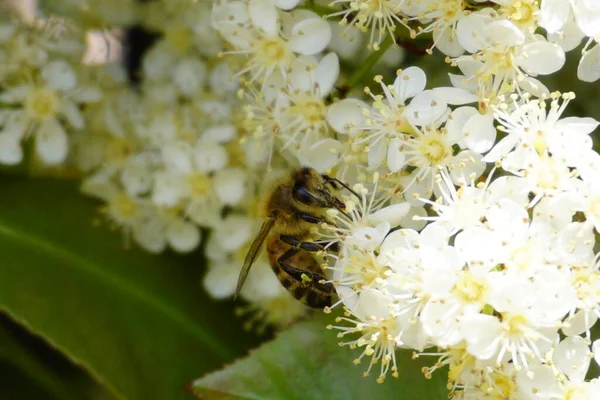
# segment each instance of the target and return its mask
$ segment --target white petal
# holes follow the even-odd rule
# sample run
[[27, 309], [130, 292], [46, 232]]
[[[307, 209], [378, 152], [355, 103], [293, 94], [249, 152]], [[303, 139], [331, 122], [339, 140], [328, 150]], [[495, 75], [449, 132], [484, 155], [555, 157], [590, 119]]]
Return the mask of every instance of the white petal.
[[78, 103], [95, 103], [103, 99], [103, 92], [99, 88], [91, 86], [86, 87], [78, 87], [76, 91], [69, 93], [69, 97]]
[[174, 83], [181, 93], [189, 97], [192, 97], [200, 91], [206, 80], [207, 72], [205, 64], [198, 59], [192, 58], [188, 58], [180, 61], [172, 72], [172, 78]]
[[455, 241], [455, 246], [462, 257], [469, 262], [483, 262], [493, 264], [498, 256], [497, 246], [491, 246], [500, 240], [497, 235], [487, 229], [480, 227], [473, 227], [457, 234]]
[[388, 149], [387, 156], [387, 165], [391, 172], [398, 172], [406, 163], [406, 158], [405, 154], [401, 149], [401, 140], [397, 138], [393, 138], [390, 142]]
[[237, 279], [239, 274], [240, 266], [233, 263], [213, 263], [204, 277], [203, 285], [207, 292], [213, 297], [217, 299], [223, 299], [234, 295]]
[[442, 31], [438, 30], [433, 30], [433, 39], [436, 45], [436, 48], [446, 55], [452, 57], [457, 57], [461, 55], [465, 50], [462, 46], [458, 40], [457, 36], [454, 29], [449, 27]]
[[582, 33], [575, 21], [569, 20], [563, 27], [560, 32], [554, 33], [547, 36], [548, 40], [559, 45], [566, 52], [573, 50], [578, 47], [585, 36], [583, 32]]
[[253, 235], [256, 234], [251, 218], [233, 214], [231, 214], [214, 230], [213, 235], [214, 239], [218, 241], [218, 246], [227, 252], [232, 252], [241, 248], [251, 240]]
[[[315, 81], [316, 69], [318, 65], [317, 57], [313, 56], [301, 55], [296, 58], [296, 62], [293, 63], [290, 71], [287, 75], [287, 80], [293, 90], [306, 92], [307, 91], [312, 91]], [[270, 79], [267, 83], [271, 86], [278, 87]]]
[[570, 135], [577, 134], [589, 134], [595, 130], [599, 126], [600, 122], [593, 118], [587, 117], [567, 117], [562, 119], [557, 122], [557, 126], [565, 133]]
[[272, 0], [274, 5], [284, 10], [290, 10], [294, 8], [301, 1], [299, 0]]
[[[405, 217], [400, 223], [400, 227], [407, 229], [413, 229], [418, 231], [422, 230], [425, 226], [427, 221], [421, 219], [428, 216], [426, 209], [423, 207], [419, 207], [411, 206], [411, 208]], [[417, 217], [419, 218], [412, 218]]]
[[447, 109], [447, 104], [442, 99], [438, 98], [432, 90], [426, 90], [415, 96], [405, 110], [405, 114], [407, 118], [412, 124], [421, 126], [433, 123], [445, 113]]
[[303, 146], [301, 148], [298, 152], [298, 158], [303, 165], [309, 166], [321, 173], [325, 173], [335, 165], [339, 158], [339, 153], [343, 145], [337, 140], [328, 138], [317, 142], [311, 145]]
[[594, 358], [597, 364], [600, 365], [600, 339], [598, 339], [594, 341], [592, 345], [592, 349], [594, 356]]
[[134, 227], [133, 236], [136, 242], [144, 249], [152, 253], [161, 253], [166, 247], [167, 243], [164, 234], [164, 225], [155, 218], [140, 222]]
[[467, 184], [473, 180], [475, 180], [481, 176], [485, 170], [486, 166], [486, 163], [482, 161], [482, 156], [478, 153], [468, 150], [463, 150], [454, 157], [451, 164], [452, 168], [450, 172], [451, 178], [454, 183], [462, 186]]
[[409, 67], [401, 72], [396, 78], [393, 85], [396, 93], [395, 93], [398, 103], [403, 104], [405, 103], [407, 99], [411, 98], [420, 93], [425, 89], [426, 81], [426, 76], [423, 70], [417, 67]]
[[293, 28], [292, 32], [293, 38], [289, 41], [292, 50], [297, 53], [305, 55], [310, 55], [318, 53], [325, 49], [331, 38], [331, 31], [327, 22], [321, 19], [307, 19], [296, 24]]
[[478, 101], [477, 95], [468, 91], [467, 90], [455, 87], [439, 87], [433, 89], [435, 95], [440, 98], [444, 100], [447, 104], [454, 105], [461, 105], [469, 103], [473, 103]]
[[75, 74], [70, 65], [66, 61], [60, 60], [56, 60], [48, 63], [44, 66], [41, 72], [42, 78], [47, 81], [49, 86], [60, 91], [68, 91], [74, 89], [77, 83], [77, 79]]
[[378, 224], [385, 221], [389, 223], [391, 227], [397, 227], [400, 223], [407, 215], [411, 208], [410, 203], [401, 203], [395, 204], [382, 208], [368, 217], [369, 222], [374, 224]]
[[463, 140], [465, 139], [463, 129], [469, 119], [479, 113], [477, 109], [473, 107], [467, 106], [457, 108], [452, 112], [448, 118], [445, 126], [448, 134], [448, 140], [452, 142], [457, 142], [464, 146]]
[[577, 77], [581, 80], [585, 82], [594, 82], [600, 79], [600, 45], [595, 45], [592, 49], [585, 52], [581, 58], [578, 67], [577, 73]]
[[181, 219], [177, 218], [170, 222], [167, 226], [167, 240], [172, 248], [177, 252], [186, 253], [191, 251], [197, 247], [200, 242], [201, 237], [200, 232], [197, 226], [189, 222], [182, 221]]
[[250, 0], [248, 6], [248, 13], [252, 21], [253, 25], [262, 30], [269, 36], [276, 36], [279, 32], [279, 24], [277, 10], [269, 0]]
[[571, 382], [582, 382], [587, 372], [590, 363], [590, 359], [588, 356], [590, 350], [584, 339], [579, 336], [569, 336], [561, 341], [556, 347], [553, 352], [552, 359], [556, 367], [562, 372], [566, 374]]
[[151, 189], [153, 181], [153, 171], [151, 168], [148, 158], [141, 154], [139, 154], [127, 163], [121, 172], [120, 177], [122, 183], [127, 193], [131, 197], [133, 197], [147, 193]]
[[484, 28], [487, 35], [497, 43], [506, 46], [513, 46], [519, 43], [523, 43], [525, 39], [524, 33], [514, 24], [507, 20], [499, 20], [491, 23]]
[[332, 89], [339, 75], [339, 60], [336, 53], [331, 52], [321, 59], [315, 71], [315, 78], [316, 82], [319, 86], [321, 96], [324, 97], [328, 95]]
[[556, 44], [543, 41], [538, 41], [524, 45], [523, 47], [523, 56], [520, 57], [517, 62], [528, 72], [536, 74], [546, 75], [551, 74], [561, 69], [565, 62], [565, 54], [562, 48]]
[[460, 322], [460, 330], [467, 343], [467, 351], [479, 359], [489, 359], [495, 354], [498, 346], [498, 342], [502, 336], [502, 327], [500, 321], [495, 317], [488, 315], [479, 314], [467, 316]]
[[458, 41], [464, 49], [465, 48], [469, 53], [475, 53], [485, 45], [485, 38], [482, 36], [485, 31], [485, 21], [477, 14], [471, 14], [459, 19], [457, 24], [456, 33]]
[[494, 144], [496, 137], [496, 130], [494, 126], [494, 119], [492, 114], [480, 114], [478, 113], [469, 118], [463, 128], [465, 142], [469, 149], [477, 153], [483, 154], [484, 153], [491, 149]]
[[380, 140], [375, 143], [369, 145], [369, 150], [367, 156], [367, 161], [369, 169], [374, 169], [378, 167], [384, 161], [387, 154], [388, 140], [389, 139], [385, 138]]
[[363, 39], [362, 32], [354, 26], [341, 26], [338, 22], [329, 20], [329, 24], [332, 31], [332, 37], [328, 47], [332, 51], [336, 53], [341, 59], [348, 60], [352, 60], [357, 54], [359, 50], [363, 49]]
[[519, 389], [519, 393], [526, 393], [531, 395], [526, 397], [522, 397], [523, 400], [528, 400], [551, 399], [556, 398], [555, 395], [562, 392], [561, 387], [558, 382], [557, 375], [552, 368], [546, 365], [536, 365], [525, 368], [518, 373], [516, 381]]
[[367, 104], [358, 99], [350, 98], [334, 103], [328, 107], [327, 114], [327, 121], [336, 132], [349, 134], [353, 127], [364, 124], [365, 118], [362, 110], [368, 108]]
[[154, 183], [152, 195], [152, 202], [159, 206], [172, 207], [176, 205], [183, 194], [188, 190], [189, 183], [185, 181], [185, 179], [177, 174], [165, 172], [158, 172], [154, 174]]
[[202, 139], [209, 139], [219, 143], [226, 143], [234, 139], [237, 133], [236, 129], [233, 125], [228, 124], [224, 125], [218, 125], [207, 128], [202, 134]]
[[79, 110], [78, 106], [68, 99], [64, 99], [61, 104], [61, 111], [71, 126], [76, 129], [82, 129], [84, 126], [84, 120], [82, 115]]
[[0, 163], [4, 164], [13, 165], [20, 163], [23, 157], [23, 152], [20, 143], [21, 137], [22, 136], [7, 132], [2, 132], [0, 135]]
[[240, 203], [244, 196], [246, 185], [245, 178], [246, 180], [246, 175], [243, 170], [236, 168], [230, 168], [218, 172], [215, 176], [215, 191], [220, 200], [224, 203], [230, 205], [235, 205]]
[[[579, 27], [584, 34], [589, 37], [594, 37], [600, 34], [600, 25], [598, 22], [600, 11], [595, 3], [593, 7], [592, 4], [586, 4], [584, 5], [580, 4], [573, 10], [577, 11], [575, 13], [576, 20]], [[586, 0], [580, 0], [580, 3], [586, 3]]]
[[176, 141], [164, 145], [161, 150], [161, 155], [166, 167], [175, 171], [183, 173], [192, 173], [191, 147], [188, 143], [181, 141]]
[[578, 310], [573, 317], [567, 318], [565, 322], [569, 324], [561, 330], [567, 336], [572, 336], [579, 335], [587, 331], [595, 324], [599, 317], [592, 311], [582, 310]]
[[2, 91], [0, 94], [0, 101], [8, 103], [15, 103], [22, 102], [30, 93], [34, 88], [30, 85], [19, 85]]
[[227, 165], [229, 158], [226, 149], [221, 145], [213, 141], [207, 140], [200, 140], [195, 147], [194, 157], [197, 167], [204, 172], [208, 172], [221, 169]]
[[517, 80], [517, 85], [522, 89], [532, 94], [537, 97], [548, 96], [550, 93], [548, 88], [538, 80], [532, 77], [528, 76], [524, 76], [524, 79], [520, 80]]
[[517, 145], [519, 138], [515, 135], [509, 135], [499, 141], [487, 155], [483, 159], [483, 161], [488, 162], [494, 162], [504, 157]]
[[554, 33], [561, 29], [566, 22], [569, 16], [570, 7], [569, 2], [562, 0], [543, 0], [540, 7], [540, 25], [549, 33]]
[[58, 164], [65, 160], [68, 152], [68, 141], [66, 133], [60, 124], [53, 118], [51, 118], [42, 122], [36, 132], [35, 145], [36, 152], [45, 163], [50, 164]]

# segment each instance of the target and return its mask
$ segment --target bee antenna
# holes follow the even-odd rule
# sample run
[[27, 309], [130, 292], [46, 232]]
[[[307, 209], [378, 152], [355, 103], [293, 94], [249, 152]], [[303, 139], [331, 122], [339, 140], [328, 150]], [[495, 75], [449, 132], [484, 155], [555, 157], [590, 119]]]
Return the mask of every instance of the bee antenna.
[[326, 175], [324, 175], [325, 183], [335, 182], [343, 187], [356, 197], [361, 200], [361, 196], [360, 196], [344, 182], [336, 178], [331, 177]]

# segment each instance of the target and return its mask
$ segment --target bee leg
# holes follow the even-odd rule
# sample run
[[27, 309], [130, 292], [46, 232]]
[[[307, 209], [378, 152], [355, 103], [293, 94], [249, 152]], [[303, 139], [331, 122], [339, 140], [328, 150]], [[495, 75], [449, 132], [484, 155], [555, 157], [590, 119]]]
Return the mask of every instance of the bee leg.
[[302, 242], [297, 238], [293, 236], [289, 235], [280, 235], [280, 240], [287, 244], [306, 251], [313, 252], [319, 251], [323, 249], [323, 246], [317, 243], [311, 242]]
[[289, 275], [296, 280], [305, 284], [310, 283], [314, 289], [327, 293], [336, 292], [332, 283], [321, 283], [321, 281], [326, 281], [326, 276], [303, 269], [298, 268], [288, 264], [286, 260], [299, 252], [299, 248], [291, 248], [284, 253], [277, 261], [281, 268]]
[[336, 227], [335, 223], [329, 221], [324, 218], [315, 216], [310, 214], [302, 213], [297, 213], [296, 216], [300, 219], [306, 222], [314, 224], [320, 224], [324, 223], [331, 226]]

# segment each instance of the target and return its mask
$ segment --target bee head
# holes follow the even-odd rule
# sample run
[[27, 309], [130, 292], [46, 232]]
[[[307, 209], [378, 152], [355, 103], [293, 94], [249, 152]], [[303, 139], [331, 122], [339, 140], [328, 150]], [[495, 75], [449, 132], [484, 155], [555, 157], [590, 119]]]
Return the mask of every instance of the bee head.
[[307, 167], [303, 167], [294, 174], [294, 185], [292, 193], [295, 200], [300, 203], [307, 206], [314, 206], [324, 208], [334, 208], [341, 210], [345, 210], [345, 204], [338, 199], [330, 190], [330, 187], [337, 190], [337, 186], [333, 180], [326, 175], [322, 175], [313, 169]]

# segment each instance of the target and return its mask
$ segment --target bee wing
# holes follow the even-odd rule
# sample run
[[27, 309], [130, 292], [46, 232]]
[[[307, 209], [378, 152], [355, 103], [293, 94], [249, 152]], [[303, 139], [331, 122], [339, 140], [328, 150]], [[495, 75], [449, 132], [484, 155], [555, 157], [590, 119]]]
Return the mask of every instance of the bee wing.
[[235, 294], [235, 298], [237, 298], [249, 272], [250, 268], [260, 253], [263, 244], [265, 239], [268, 235], [275, 222], [275, 218], [270, 218], [262, 224], [259, 232], [253, 242], [245, 258], [244, 263], [239, 275]]

